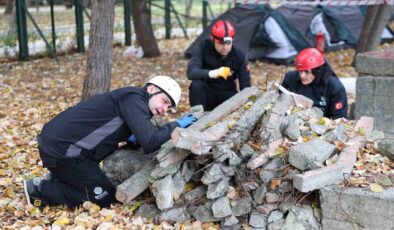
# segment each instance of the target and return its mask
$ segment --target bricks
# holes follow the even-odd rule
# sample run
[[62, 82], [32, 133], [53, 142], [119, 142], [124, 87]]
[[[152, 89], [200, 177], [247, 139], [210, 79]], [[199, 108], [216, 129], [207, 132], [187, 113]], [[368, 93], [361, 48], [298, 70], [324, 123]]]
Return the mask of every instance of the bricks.
[[[352, 138], [347, 142], [352, 145], [346, 147], [340, 154], [338, 159], [335, 164], [318, 169], [308, 171], [303, 174], [299, 174], [293, 177], [293, 186], [302, 192], [308, 192], [317, 189], [322, 188], [326, 186], [338, 183], [344, 179], [344, 174], [349, 174], [352, 170], [353, 166], [356, 161], [356, 155], [359, 148], [363, 145], [365, 140], [366, 140], [365, 136], [357, 136]], [[372, 131], [373, 127], [374, 119], [371, 117], [361, 117], [359, 121], [358, 120], [356, 124], [355, 129], [363, 128], [366, 136]]]

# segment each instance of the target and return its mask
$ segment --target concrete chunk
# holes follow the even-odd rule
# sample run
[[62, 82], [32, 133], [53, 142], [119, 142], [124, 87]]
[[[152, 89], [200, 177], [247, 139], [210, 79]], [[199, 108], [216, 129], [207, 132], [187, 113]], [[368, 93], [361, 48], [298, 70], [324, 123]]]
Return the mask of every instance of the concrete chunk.
[[229, 199], [226, 197], [221, 197], [213, 203], [212, 207], [212, 211], [215, 218], [223, 218], [232, 215], [232, 212]]
[[207, 193], [206, 195], [208, 199], [215, 199], [222, 196], [227, 192], [229, 184], [229, 178], [223, 178], [223, 179], [216, 183], [209, 184], [208, 187]]
[[225, 176], [221, 169], [221, 164], [213, 164], [212, 166], [208, 168], [201, 179], [201, 182], [206, 185], [216, 182], [225, 177]]
[[173, 207], [173, 197], [172, 193], [173, 183], [172, 177], [169, 175], [167, 176], [161, 180], [155, 181], [152, 185], [152, 192], [154, 196], [156, 199], [156, 203], [159, 209], [162, 210]]
[[319, 163], [323, 163], [327, 159], [328, 159], [335, 149], [335, 146], [325, 141], [318, 139], [313, 139], [312, 141], [305, 143], [298, 144], [290, 148], [289, 153], [289, 162], [294, 166], [299, 169], [304, 170], [310, 169], [313, 164]]
[[186, 207], [183, 206], [178, 208], [173, 208], [165, 211], [159, 214], [157, 217], [158, 222], [166, 221], [169, 222], [184, 222], [190, 220], [191, 217], [186, 208]]
[[251, 213], [249, 220], [249, 225], [256, 228], [265, 228], [267, 224], [266, 218], [267, 219], [266, 215], [264, 215], [260, 213], [255, 210]]

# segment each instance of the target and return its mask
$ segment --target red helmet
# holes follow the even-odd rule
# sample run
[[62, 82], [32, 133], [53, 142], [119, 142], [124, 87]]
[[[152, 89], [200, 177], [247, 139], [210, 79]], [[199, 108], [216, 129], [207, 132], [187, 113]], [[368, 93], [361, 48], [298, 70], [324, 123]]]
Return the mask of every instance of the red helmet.
[[219, 20], [212, 26], [211, 33], [211, 38], [212, 40], [222, 44], [227, 42], [230, 44], [231, 44], [235, 36], [235, 30], [233, 26], [229, 21], [225, 20]]
[[297, 55], [295, 62], [296, 69], [300, 71], [309, 70], [313, 69], [320, 66], [324, 64], [325, 62], [324, 58], [321, 52], [315, 48], [307, 48], [303, 50]]

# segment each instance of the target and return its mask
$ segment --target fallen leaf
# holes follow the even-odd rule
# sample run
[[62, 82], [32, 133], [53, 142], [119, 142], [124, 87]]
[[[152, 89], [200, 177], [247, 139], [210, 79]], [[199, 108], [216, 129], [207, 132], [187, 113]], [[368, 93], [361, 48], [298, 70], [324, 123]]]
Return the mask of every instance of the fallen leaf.
[[381, 192], [383, 191], [383, 187], [380, 185], [375, 183], [371, 183], [373, 184], [370, 184], [370, 190], [373, 192]]
[[277, 187], [281, 184], [281, 180], [279, 179], [272, 179], [270, 185], [270, 189], [272, 190], [276, 190]]

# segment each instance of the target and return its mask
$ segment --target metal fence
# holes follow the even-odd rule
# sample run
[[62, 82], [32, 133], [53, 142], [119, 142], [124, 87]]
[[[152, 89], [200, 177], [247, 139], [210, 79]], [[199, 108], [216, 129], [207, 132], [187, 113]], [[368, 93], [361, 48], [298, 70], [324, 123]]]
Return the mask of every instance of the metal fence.
[[[84, 52], [88, 33], [90, 26], [90, 10], [85, 0], [73, 0], [72, 8], [66, 7], [64, 1], [54, 0], [49, 0], [43, 5], [39, 5], [29, 6], [25, 0], [16, 0], [12, 15], [5, 15], [0, 5], [0, 57], [17, 56], [21, 60], [28, 60], [30, 55], [43, 52], [51, 56], [57, 60], [58, 51], [71, 50], [78, 52]], [[148, 8], [151, 15], [153, 27], [155, 29], [164, 29], [165, 33], [164, 39], [171, 39], [173, 29], [180, 30], [183, 36], [187, 38], [189, 37], [188, 29], [192, 27], [206, 29], [209, 21], [235, 5], [231, 3], [210, 3], [209, 1], [189, 0], [147, 0]], [[130, 5], [130, 0], [118, 0], [115, 7], [115, 20], [114, 31], [122, 36], [123, 44], [128, 46], [132, 44], [132, 23]], [[192, 3], [192, 10], [188, 12], [188, 4]]]

